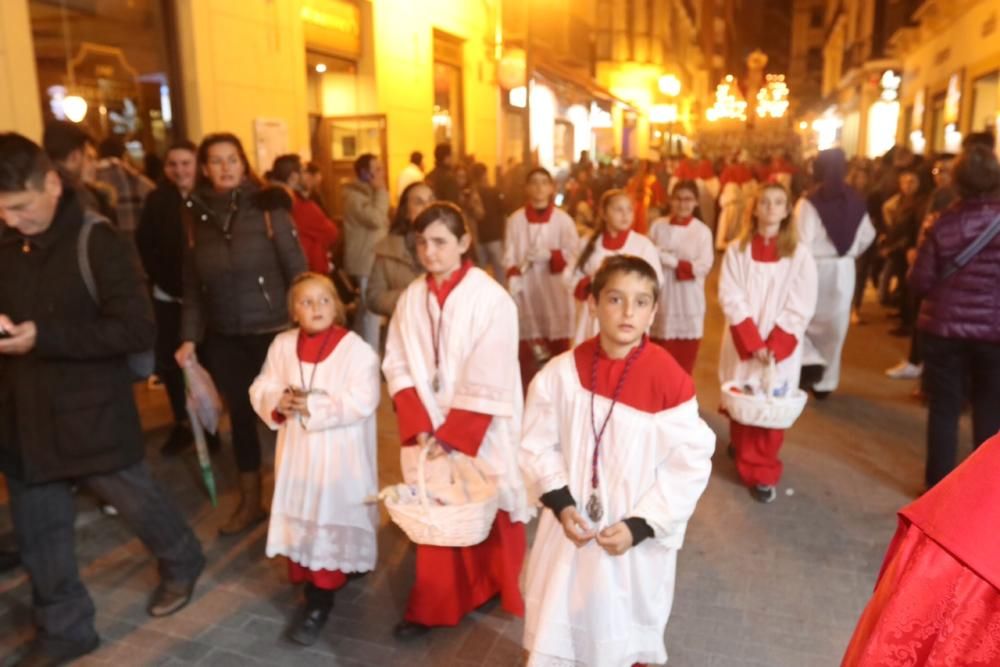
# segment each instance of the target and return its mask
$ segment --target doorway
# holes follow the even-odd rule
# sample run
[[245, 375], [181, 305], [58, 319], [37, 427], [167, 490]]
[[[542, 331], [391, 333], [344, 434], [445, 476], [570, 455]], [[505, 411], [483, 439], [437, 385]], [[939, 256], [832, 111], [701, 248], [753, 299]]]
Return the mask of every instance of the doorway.
[[385, 114], [323, 117], [315, 118], [313, 134], [311, 138], [313, 159], [320, 168], [322, 175], [322, 194], [332, 217], [339, 219], [344, 215], [340, 194], [341, 185], [355, 178], [353, 164], [358, 157], [366, 153], [372, 153], [384, 162], [387, 151], [387, 123]]

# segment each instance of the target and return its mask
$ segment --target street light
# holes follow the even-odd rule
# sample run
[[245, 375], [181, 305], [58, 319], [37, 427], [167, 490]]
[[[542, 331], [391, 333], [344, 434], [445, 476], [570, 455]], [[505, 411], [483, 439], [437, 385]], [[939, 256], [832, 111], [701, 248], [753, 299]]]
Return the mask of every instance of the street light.
[[681, 83], [678, 77], [673, 74], [667, 74], [660, 77], [658, 82], [660, 91], [669, 97], [675, 97], [679, 95], [681, 91]]

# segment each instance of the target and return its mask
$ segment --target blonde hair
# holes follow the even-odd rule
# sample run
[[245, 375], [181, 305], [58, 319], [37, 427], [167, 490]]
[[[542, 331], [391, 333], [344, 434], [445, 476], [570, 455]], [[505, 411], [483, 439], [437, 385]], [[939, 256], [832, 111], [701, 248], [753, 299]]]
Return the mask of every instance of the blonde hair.
[[333, 281], [327, 276], [319, 273], [307, 271], [296, 276], [290, 284], [287, 295], [287, 305], [290, 319], [295, 322], [295, 293], [308, 283], [317, 283], [332, 297], [336, 313], [334, 317], [335, 325], [346, 326], [345, 308], [340, 298]]
[[759, 200], [767, 190], [776, 190], [784, 193], [786, 200], [787, 215], [781, 221], [777, 238], [777, 249], [779, 257], [785, 258], [792, 257], [798, 244], [797, 226], [792, 221], [792, 210], [790, 193], [784, 186], [778, 183], [767, 183], [758, 189], [749, 209], [749, 215], [745, 216], [745, 221], [740, 235], [738, 239], [740, 249], [745, 250], [757, 230], [758, 222], [756, 211]]

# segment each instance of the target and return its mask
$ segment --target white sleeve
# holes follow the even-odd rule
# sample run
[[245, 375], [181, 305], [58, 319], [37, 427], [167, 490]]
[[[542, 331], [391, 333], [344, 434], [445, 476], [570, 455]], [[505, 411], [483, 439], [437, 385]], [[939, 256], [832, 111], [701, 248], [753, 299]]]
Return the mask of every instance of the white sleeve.
[[378, 365], [378, 357], [367, 344], [361, 341], [352, 341], [351, 354], [347, 361], [350, 365], [347, 379], [343, 386], [334, 388], [334, 393], [313, 393], [308, 396], [307, 401], [309, 417], [303, 419], [303, 424], [308, 431], [319, 431], [349, 425], [370, 417], [376, 410], [381, 396]]
[[404, 339], [401, 322], [404, 316], [405, 305], [408, 301], [408, 294], [405, 290], [396, 306], [387, 328], [387, 334], [384, 359], [382, 365], [382, 371], [385, 376], [388, 387], [389, 395], [393, 396], [401, 390], [414, 387], [415, 383], [412, 378], [404, 347]]
[[517, 402], [514, 392], [521, 393], [520, 371], [518, 361], [518, 315], [515, 302], [504, 292], [490, 310], [488, 320], [482, 323], [479, 335], [459, 372], [451, 408], [465, 409], [498, 417], [513, 417]]
[[847, 254], [851, 257], [856, 258], [865, 252], [875, 240], [877, 234], [873, 224], [867, 212], [863, 218], [856, 233], [854, 242]]
[[561, 251], [564, 259], [569, 266], [574, 263], [580, 248], [580, 238], [577, 231], [576, 226], [572, 218], [567, 215], [561, 218], [563, 222], [561, 226], [559, 238], [559, 248]]
[[528, 489], [534, 500], [546, 493], [567, 486], [568, 478], [560, 441], [560, 417], [554, 396], [559, 366], [557, 361], [538, 373], [529, 386], [524, 415], [518, 461]]
[[696, 397], [682, 404], [658, 414], [656, 420], [658, 438], [667, 448], [667, 454], [656, 466], [654, 484], [638, 500], [630, 515], [644, 519], [653, 530], [655, 538], [667, 547], [677, 549], [682, 546], [687, 524], [709, 480], [716, 439], [715, 434], [699, 416]]
[[702, 224], [698, 229], [696, 244], [694, 251], [694, 256], [691, 262], [694, 275], [698, 278], [705, 278], [710, 272], [714, 262], [714, 249], [712, 232], [706, 225]]
[[792, 285], [785, 302], [775, 321], [775, 325], [801, 339], [805, 332], [815, 312], [818, 295], [818, 280], [816, 264], [814, 259], [810, 253], [801, 247], [791, 261], [792, 272], [786, 278]]
[[278, 349], [281, 345], [281, 339], [279, 335], [271, 344], [268, 350], [267, 356], [259, 374], [249, 388], [249, 395], [251, 404], [258, 415], [271, 430], [276, 430], [282, 425], [273, 419], [273, 414], [287, 386], [280, 373], [281, 363]]
[[799, 236], [799, 241], [805, 245], [811, 252], [816, 239], [818, 231], [817, 225], [821, 224], [818, 217], [818, 213], [806, 197], [801, 197], [797, 203], [794, 210], [793, 215]]
[[739, 241], [733, 241], [725, 252], [719, 280], [719, 301], [724, 314], [729, 325], [735, 325], [753, 316], [746, 296], [740, 258], [743, 253], [739, 248]]

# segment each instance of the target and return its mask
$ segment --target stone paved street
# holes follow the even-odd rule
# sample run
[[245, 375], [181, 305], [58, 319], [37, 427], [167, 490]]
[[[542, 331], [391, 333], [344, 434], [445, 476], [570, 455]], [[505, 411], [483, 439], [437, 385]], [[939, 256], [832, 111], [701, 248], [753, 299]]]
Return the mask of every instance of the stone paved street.
[[[737, 482], [734, 467], [725, 454], [726, 426], [716, 413], [718, 384], [714, 373], [722, 316], [713, 305], [696, 377], [704, 415], [720, 437], [712, 481], [693, 518], [679, 562], [678, 588], [666, 640], [671, 664], [680, 667], [825, 667], [837, 665], [879, 568], [883, 551], [895, 528], [894, 512], [920, 491], [924, 408], [909, 396], [912, 384], [887, 380], [882, 371], [897, 361], [908, 342], [887, 336], [890, 322], [876, 305], [866, 304], [867, 325], [853, 328], [847, 346], [841, 391], [824, 403], [812, 402], [788, 436], [783, 454], [786, 470], [777, 503], [758, 506]], [[81, 499], [78, 551], [83, 576], [96, 602], [102, 648], [79, 665], [360, 665], [515, 666], [519, 664], [522, 623], [493, 608], [477, 612], [456, 628], [438, 630], [412, 644], [400, 645], [390, 637], [412, 579], [413, 555], [400, 531], [383, 516], [378, 571], [350, 582], [337, 598], [333, 616], [320, 641], [309, 651], [292, 646], [281, 635], [299, 599], [284, 577], [284, 563], [264, 558], [265, 525], [242, 538], [219, 539], [215, 528], [235, 502], [233, 469], [228, 451], [215, 462], [223, 492], [219, 510], [213, 510], [202, 492], [193, 454], [166, 461], [155, 452], [165, 436], [166, 407], [162, 391], [138, 389], [143, 408], [153, 472], [176, 497], [206, 546], [210, 563], [191, 606], [173, 617], [156, 621], [145, 616], [145, 602], [156, 581], [155, 565], [141, 546], [115, 519], [99, 515], [90, 500]], [[23, 572], [0, 578], [0, 654], [6, 654], [30, 636], [30, 589]], [[395, 422], [387, 399], [380, 408], [380, 455], [382, 484], [399, 481]]]

